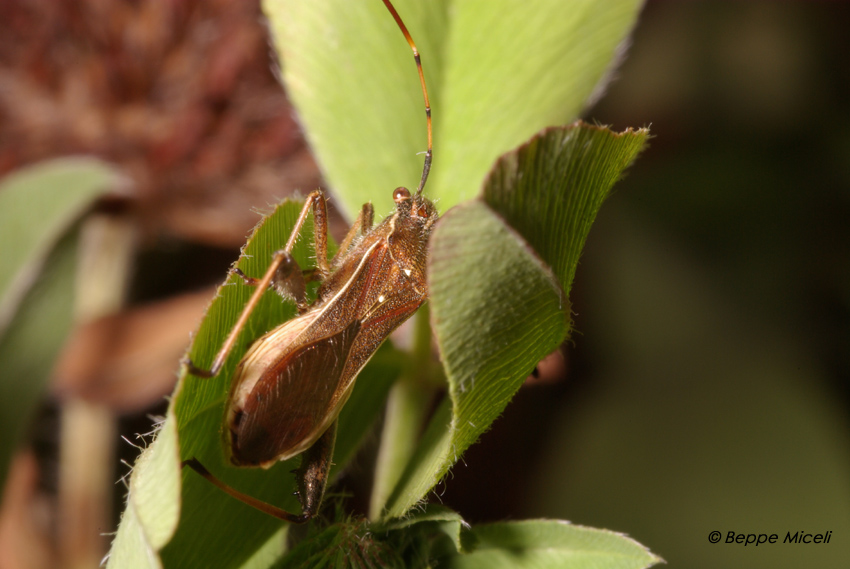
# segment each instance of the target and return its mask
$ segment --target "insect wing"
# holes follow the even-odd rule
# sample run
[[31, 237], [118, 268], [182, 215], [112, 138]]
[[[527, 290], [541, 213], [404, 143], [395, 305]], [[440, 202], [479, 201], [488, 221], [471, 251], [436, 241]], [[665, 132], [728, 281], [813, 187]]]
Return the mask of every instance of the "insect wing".
[[233, 463], [245, 466], [269, 466], [278, 460], [283, 460], [296, 455], [307, 449], [322, 435], [336, 417], [343, 391], [340, 384], [352, 347], [361, 327], [360, 321], [355, 320], [339, 332], [304, 344], [294, 350], [274, 364], [228, 414], [231, 456]]
[[350, 354], [342, 380], [347, 383], [341, 390], [348, 390], [359, 372], [389, 335], [413, 314], [425, 300], [425, 296], [393, 257], [388, 247], [384, 243], [370, 248], [345, 286], [345, 294], [335, 303], [334, 312], [361, 322], [361, 328]]

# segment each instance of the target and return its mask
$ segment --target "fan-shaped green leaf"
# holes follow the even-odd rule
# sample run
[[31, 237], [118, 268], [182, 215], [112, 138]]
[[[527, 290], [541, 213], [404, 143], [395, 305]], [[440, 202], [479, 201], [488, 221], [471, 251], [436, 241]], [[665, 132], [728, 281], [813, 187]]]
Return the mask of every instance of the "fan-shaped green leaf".
[[555, 567], [565, 569], [643, 569], [663, 561], [640, 544], [625, 536], [613, 532], [573, 525], [566, 522], [547, 520], [530, 520], [521, 522], [491, 524], [475, 527], [472, 532], [476, 539], [476, 546], [472, 553], [455, 555], [443, 560], [441, 566], [463, 569], [494, 569], [507, 568], [514, 569]]
[[[546, 126], [574, 121], [595, 89], [600, 91], [642, 3], [638, 0], [538, 0], [522, 2], [511, 0], [399, 0], [394, 3], [421, 52], [434, 118], [434, 170], [426, 192], [445, 209], [474, 196], [495, 159]], [[375, 201], [378, 212], [390, 211], [392, 189], [400, 185], [415, 187], [419, 180], [426, 143], [423, 100], [412, 56], [394, 22], [380, 2], [265, 0], [264, 5], [283, 64], [283, 75], [287, 90], [306, 126], [306, 134], [327, 179], [348, 212], [356, 212], [363, 202]]]
[[616, 134], [606, 128], [591, 126], [580, 122], [568, 127], [556, 127], [550, 129], [502, 157], [491, 172], [484, 189], [484, 200], [514, 228], [555, 272], [565, 291], [569, 293], [578, 261], [588, 233], [598, 211], [609, 190], [642, 149], [648, 136], [648, 129], [628, 130]]
[[[464, 452], [496, 419], [540, 359], [553, 350], [565, 339], [569, 330], [569, 305], [566, 294], [592, 221], [614, 182], [642, 148], [648, 133], [644, 130], [615, 134], [606, 129], [579, 124], [568, 127], [548, 129], [498, 161], [484, 187], [483, 200], [463, 204], [449, 211], [441, 220], [431, 240], [429, 266], [432, 318], [450, 388], [451, 411], [444, 406], [434, 417], [417, 452], [388, 503], [386, 515], [398, 517], [423, 498]], [[551, 271], [550, 266], [556, 268], [560, 281]]]
[[[162, 433], [175, 433], [179, 448], [159, 435], [139, 461], [164, 462], [169, 466], [132, 473], [127, 509], [137, 510], [131, 516], [126, 512], [113, 549], [113, 558], [122, 559], [120, 567], [146, 567], [168, 540], [152, 539], [170, 530], [174, 537], [161, 552], [164, 567], [208, 566], [223, 567], [265, 567], [271, 555], [254, 556], [260, 549], [269, 553], [269, 542], [281, 527], [281, 522], [231, 498], [191, 471], [182, 472], [182, 487], [171, 484], [173, 474], [179, 476], [179, 460], [196, 457], [217, 476], [234, 487], [255, 497], [297, 512], [300, 506], [294, 496], [295, 486], [292, 470], [298, 458], [278, 464], [269, 470], [233, 468], [225, 462], [221, 436], [224, 407], [235, 367], [250, 342], [295, 314], [294, 306], [269, 290], [263, 297], [219, 375], [209, 380], [181, 374]], [[359, 377], [359, 384], [340, 416], [339, 434], [335, 457], [336, 468], [344, 466], [379, 413], [392, 381], [399, 371], [400, 364], [391, 347], [386, 347], [377, 354]], [[209, 365], [254, 290], [233, 275], [220, 289], [208, 310], [190, 350], [193, 361], [202, 366]], [[247, 275], [260, 276], [271, 259], [273, 252], [282, 248], [301, 209], [301, 203], [284, 202], [257, 229], [244, 249], [237, 266]], [[312, 222], [309, 218], [293, 253], [302, 267], [312, 267]], [[174, 519], [146, 518], [138, 513], [165, 501]], [[138, 496], [142, 487], [160, 489], [157, 495]], [[183, 503], [175, 531], [178, 509], [173, 505]], [[125, 559], [136, 559], [139, 565], [125, 564]], [[125, 549], [133, 549], [137, 554], [118, 554]], [[278, 553], [282, 553], [284, 542], [281, 538]]]

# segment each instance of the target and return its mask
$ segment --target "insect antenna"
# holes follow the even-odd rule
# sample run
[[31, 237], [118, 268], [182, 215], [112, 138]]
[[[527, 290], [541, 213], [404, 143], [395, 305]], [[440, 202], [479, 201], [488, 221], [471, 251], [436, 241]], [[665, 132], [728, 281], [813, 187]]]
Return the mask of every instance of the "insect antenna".
[[412, 50], [417, 68], [423, 93], [425, 105], [428, 143], [422, 175], [416, 193], [417, 197], [421, 195], [430, 171], [433, 153], [432, 146], [432, 128], [431, 109], [424, 75], [422, 67], [420, 55], [414, 42], [406, 26], [403, 22], [390, 0], [383, 0], [384, 4], [392, 15]]

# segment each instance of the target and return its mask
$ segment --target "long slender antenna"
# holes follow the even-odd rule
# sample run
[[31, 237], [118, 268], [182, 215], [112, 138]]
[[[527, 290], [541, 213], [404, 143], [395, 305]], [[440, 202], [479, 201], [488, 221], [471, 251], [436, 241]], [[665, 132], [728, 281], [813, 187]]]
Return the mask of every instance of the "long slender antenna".
[[428, 143], [422, 176], [418, 187], [416, 191], [416, 196], [421, 195], [430, 171], [433, 153], [432, 146], [432, 130], [431, 109], [420, 56], [415, 44], [408, 30], [390, 0], [383, 0], [384, 4], [392, 15], [412, 50], [417, 68], [423, 93], [426, 111], [426, 118]]

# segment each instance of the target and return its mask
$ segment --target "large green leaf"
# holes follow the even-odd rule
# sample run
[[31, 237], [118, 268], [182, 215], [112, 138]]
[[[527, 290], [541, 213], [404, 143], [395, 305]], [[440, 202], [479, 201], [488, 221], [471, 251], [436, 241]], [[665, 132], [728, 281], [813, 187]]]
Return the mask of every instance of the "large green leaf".
[[98, 197], [117, 188], [122, 183], [119, 174], [105, 163], [87, 159], [65, 159], [43, 163], [23, 169], [5, 178], [0, 185], [0, 359], [3, 369], [0, 379], [0, 431], [3, 435], [0, 445], [0, 487], [4, 481], [11, 456], [29, 425], [33, 411], [44, 391], [56, 357], [72, 325], [74, 297], [74, 269], [76, 261], [76, 237], [66, 237], [81, 217]]
[[[221, 431], [229, 385], [236, 365], [251, 341], [296, 314], [292, 302], [283, 302], [273, 291], [267, 291], [220, 373], [209, 380], [181, 374], [172, 403], [177, 426], [180, 458], [195, 457], [225, 482], [258, 498], [288, 508], [297, 509], [297, 501], [292, 499], [291, 464], [280, 464], [268, 471], [252, 469], [235, 469], [228, 466], [223, 453]], [[193, 472], [187, 470], [183, 474], [182, 494], [173, 498], [183, 504], [179, 524], [173, 539], [162, 553], [166, 567], [203, 566], [238, 567], [277, 530], [279, 522], [228, 497]], [[220, 290], [207, 312], [190, 350], [192, 360], [202, 367], [208, 366], [254, 290], [233, 274]], [[296, 202], [285, 202], [263, 222], [244, 248], [237, 266], [247, 275], [258, 277], [262, 275], [274, 252], [282, 247], [301, 209]], [[309, 266], [309, 239], [301, 238], [292, 253], [303, 267]], [[309, 235], [313, 229], [309, 226], [304, 234]]]
[[663, 561], [640, 544], [622, 535], [613, 532], [573, 525], [566, 522], [547, 520], [530, 520], [521, 522], [491, 524], [477, 527], [472, 530], [476, 543], [475, 549], [469, 554], [456, 554], [442, 560], [441, 566], [463, 569], [494, 569], [507, 568], [514, 569], [555, 567], [565, 569], [643, 569]]
[[12, 457], [22, 438], [30, 428], [34, 412], [46, 389], [55, 360], [72, 326], [73, 320], [74, 286], [77, 255], [77, 243], [76, 234], [60, 241], [48, 259], [40, 279], [20, 305], [5, 334], [0, 339], [0, 360], [2, 367], [0, 374], [0, 478], [0, 484], [4, 483]]
[[109, 191], [116, 191], [125, 183], [116, 170], [101, 161], [86, 158], [55, 159], [24, 168], [8, 176], [0, 182], [0, 270], [0, 334], [5, 329], [27, 291], [36, 279], [52, 248], [98, 197]]
[[173, 411], [170, 406], [165, 419], [158, 429], [156, 440], [140, 454], [135, 463], [129, 481], [127, 501], [109, 557], [108, 567], [143, 567], [153, 569], [162, 567], [157, 553], [172, 537], [180, 515], [180, 487], [179, 452], [177, 439], [176, 422]]
[[648, 136], [648, 129], [630, 130], [618, 134], [604, 128], [579, 123], [567, 128], [553, 128], [501, 158], [491, 173], [484, 189], [484, 201], [518, 232], [553, 270], [568, 294], [570, 289], [585, 239], [608, 190], [620, 177], [642, 148]]
[[[636, 18], [640, 0], [526, 0], [399, 0], [394, 3], [417, 44], [422, 57], [434, 118], [434, 167], [427, 191], [445, 209], [474, 196], [495, 159], [546, 126], [573, 121], [595, 89], [599, 89]], [[373, 200], [379, 213], [390, 210], [392, 189], [399, 185], [414, 187], [418, 183], [426, 142], [423, 100], [411, 53], [383, 4], [377, 0], [305, 2], [298, 0], [263, 0], [283, 64], [283, 75], [288, 91], [306, 127], [306, 134], [328, 181], [349, 213], [356, 212], [362, 203]]]
[[[268, 290], [218, 376], [207, 380], [181, 374], [168, 415], [158, 437], [138, 461], [130, 481], [127, 510], [112, 549], [111, 567], [158, 567], [160, 562], [166, 567], [265, 567], [283, 551], [284, 540], [278, 535], [283, 523], [229, 497], [191, 471], [179, 472], [179, 460], [195, 456], [224, 482], [255, 497], [297, 512], [301, 508], [293, 494], [296, 485], [291, 472], [299, 459], [279, 463], [269, 470], [232, 468], [224, 460], [221, 435], [224, 408], [233, 371], [250, 342], [295, 314], [294, 306]], [[402, 364], [390, 345], [383, 347], [363, 371], [352, 395], [341, 415], [335, 460], [335, 471], [344, 466], [380, 412], [390, 386]], [[194, 362], [208, 366], [253, 291], [234, 275], [218, 291], [189, 350]], [[261, 276], [275, 251], [282, 248], [303, 204], [285, 201], [259, 226], [244, 249], [237, 266], [248, 275]], [[293, 253], [302, 267], [312, 267], [312, 222], [309, 217]], [[157, 464], [157, 468], [141, 468], [146, 464]], [[157, 492], [140, 493], [156, 486]]]
[[644, 129], [615, 134], [606, 129], [579, 124], [568, 127], [549, 129], [498, 161], [485, 185], [482, 200], [465, 203], [451, 210], [442, 218], [431, 240], [428, 273], [432, 307], [432, 318], [450, 388], [451, 410], [446, 402], [434, 418], [424, 438], [387, 505], [387, 516], [401, 516], [426, 495], [462, 454], [496, 419], [540, 359], [556, 348], [569, 334], [569, 303], [566, 296], [589, 228], [610, 188], [641, 149], [648, 133]]

